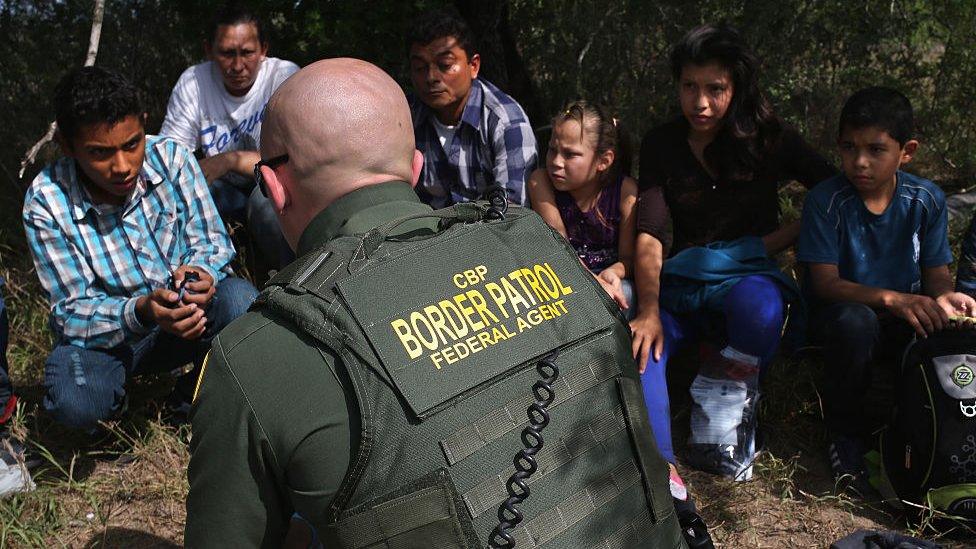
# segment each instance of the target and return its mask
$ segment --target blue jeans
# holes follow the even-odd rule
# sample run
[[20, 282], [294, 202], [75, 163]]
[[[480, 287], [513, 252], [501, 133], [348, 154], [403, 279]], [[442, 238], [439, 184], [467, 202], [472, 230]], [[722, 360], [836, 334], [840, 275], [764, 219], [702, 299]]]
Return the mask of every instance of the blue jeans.
[[881, 359], [894, 379], [901, 365], [901, 356], [914, 334], [909, 324], [889, 314], [879, 313], [864, 304], [848, 302], [821, 305], [812, 316], [811, 331], [812, 340], [823, 346], [824, 368], [822, 403], [826, 424], [832, 434], [842, 434], [855, 437], [869, 435], [871, 426], [865, 410], [865, 398], [871, 386], [872, 376], [872, 364], [875, 359]]
[[258, 264], [269, 269], [279, 270], [295, 260], [295, 255], [284, 238], [272, 202], [261, 193], [256, 186], [247, 200], [247, 230], [254, 249], [261, 259]]
[[[652, 354], [648, 359], [645, 372], [641, 377], [645, 400], [658, 448], [665, 459], [674, 464], [670, 409], [666, 377], [666, 366], [670, 357], [684, 346], [698, 340], [702, 334], [701, 326], [710, 317], [718, 313], [724, 316], [726, 346], [739, 354], [757, 359], [759, 368], [765, 368], [774, 356], [779, 343], [784, 311], [782, 295], [776, 282], [766, 276], [747, 276], [737, 283], [726, 297], [721, 311], [698, 311], [689, 315], [676, 316], [661, 308], [660, 317], [664, 334], [664, 349], [659, 360], [655, 360]], [[714, 364], [702, 366], [707, 370], [709, 366], [727, 367], [729, 362], [720, 356], [712, 356], [710, 361]], [[703, 379], [700, 374], [696, 381]], [[692, 392], [696, 389], [693, 383]]]
[[221, 178], [213, 181], [210, 186], [210, 191], [218, 212], [225, 222], [234, 221], [242, 223], [246, 220], [246, 209], [248, 202], [248, 197], [253, 187], [253, 183], [249, 186], [245, 185], [246, 181], [242, 177], [240, 184], [236, 179], [233, 183], [230, 179]]
[[283, 237], [273, 205], [269, 199], [264, 196], [253, 182], [235, 174], [234, 176], [215, 180], [211, 185], [211, 194], [221, 218], [226, 222], [235, 221], [245, 225], [251, 246], [252, 259], [260, 277], [269, 269], [279, 270], [294, 260], [294, 254]]
[[149, 373], [168, 372], [192, 362], [198, 367], [179, 378], [174, 389], [175, 397], [188, 402], [192, 396], [198, 370], [214, 336], [229, 323], [245, 312], [258, 293], [248, 281], [237, 278], [226, 278], [217, 285], [216, 292], [206, 311], [208, 322], [204, 335], [196, 340], [185, 340], [156, 328], [140, 340], [110, 349], [91, 349], [65, 344], [57, 345], [47, 359], [45, 366], [45, 386], [47, 391], [42, 404], [57, 422], [70, 427], [91, 431], [97, 426], [98, 422], [112, 418], [122, 411], [126, 398], [125, 384], [131, 376]]
[[[6, 356], [6, 352], [8, 344], [9, 330], [8, 318], [4, 299], [2, 293], [0, 293], [0, 417], [3, 416], [9, 399], [13, 393], [13, 389], [9, 374], [9, 365]], [[0, 277], [0, 288], [4, 286], [4, 281]]]

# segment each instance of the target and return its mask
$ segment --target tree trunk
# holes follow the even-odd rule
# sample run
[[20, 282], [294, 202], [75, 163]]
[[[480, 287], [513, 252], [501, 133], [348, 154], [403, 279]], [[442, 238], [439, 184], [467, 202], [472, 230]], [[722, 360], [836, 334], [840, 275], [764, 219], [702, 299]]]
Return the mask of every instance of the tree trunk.
[[540, 103], [534, 89], [531, 78], [516, 44], [515, 35], [509, 23], [509, 8], [507, 0], [455, 0], [454, 5], [470, 27], [475, 37], [481, 57], [481, 75], [517, 100], [525, 110], [534, 126], [542, 125], [548, 117]]

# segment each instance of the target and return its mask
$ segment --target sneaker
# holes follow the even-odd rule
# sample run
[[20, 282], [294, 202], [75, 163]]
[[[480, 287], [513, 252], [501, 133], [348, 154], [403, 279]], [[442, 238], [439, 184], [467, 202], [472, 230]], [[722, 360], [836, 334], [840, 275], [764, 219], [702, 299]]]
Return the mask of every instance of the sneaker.
[[688, 500], [688, 492], [683, 480], [678, 473], [674, 465], [669, 463], [669, 486], [672, 497], [676, 502], [676, 507], [678, 506], [677, 502], [683, 502]]
[[714, 545], [704, 521], [697, 511], [696, 507], [692, 498], [688, 498], [681, 500], [674, 498], [675, 509], [682, 534], [687, 544], [690, 549], [714, 549]]
[[690, 549], [713, 549], [713, 544], [704, 521], [698, 513], [693, 499], [689, 494], [687, 488], [674, 465], [669, 463], [669, 485], [673, 503], [683, 536]]
[[831, 467], [834, 474], [835, 484], [839, 492], [852, 491], [861, 497], [867, 499], [876, 496], [875, 490], [871, 487], [864, 459], [865, 447], [859, 438], [842, 434], [831, 435], [828, 451]]
[[163, 407], [163, 421], [170, 426], [177, 428], [188, 423], [189, 421], [188, 417], [192, 406], [192, 402], [184, 398], [179, 391], [174, 390], [165, 401]]
[[24, 446], [11, 437], [0, 434], [0, 498], [12, 493], [30, 491], [37, 488], [33, 482], [28, 468], [30, 464], [25, 456]]
[[713, 378], [699, 374], [690, 387], [692, 402], [689, 442], [685, 449], [683, 461], [691, 467], [737, 481], [747, 481], [752, 479], [754, 462], [757, 456], [756, 439], [758, 391], [754, 386], [755, 379], [743, 381]]

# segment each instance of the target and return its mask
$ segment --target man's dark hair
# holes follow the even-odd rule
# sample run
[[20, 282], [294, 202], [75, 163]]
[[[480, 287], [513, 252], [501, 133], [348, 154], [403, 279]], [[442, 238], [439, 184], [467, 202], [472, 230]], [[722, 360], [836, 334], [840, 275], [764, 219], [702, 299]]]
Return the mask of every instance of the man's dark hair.
[[145, 112], [140, 92], [133, 84], [117, 73], [100, 67], [91, 66], [74, 69], [63, 77], [55, 88], [54, 103], [57, 126], [63, 137], [69, 141], [75, 138], [82, 126], [105, 123], [113, 125], [130, 115], [141, 117]]
[[413, 44], [426, 45], [438, 38], [449, 37], [454, 37], [459, 45], [465, 52], [469, 58], [478, 53], [473, 34], [467, 24], [455, 9], [444, 9], [424, 13], [415, 20], [407, 36], [407, 47], [408, 51]]
[[212, 44], [216, 37], [218, 27], [223, 26], [234, 26], [242, 24], [252, 24], [255, 26], [259, 43], [264, 45], [268, 42], [262, 22], [254, 13], [239, 6], [232, 5], [221, 9], [215, 14], [208, 28], [207, 42]]
[[914, 125], [913, 110], [909, 99], [899, 91], [885, 87], [876, 86], [858, 90], [846, 101], [840, 116], [839, 132], [849, 129], [860, 129], [870, 127], [875, 127], [885, 131], [902, 146], [913, 137]]

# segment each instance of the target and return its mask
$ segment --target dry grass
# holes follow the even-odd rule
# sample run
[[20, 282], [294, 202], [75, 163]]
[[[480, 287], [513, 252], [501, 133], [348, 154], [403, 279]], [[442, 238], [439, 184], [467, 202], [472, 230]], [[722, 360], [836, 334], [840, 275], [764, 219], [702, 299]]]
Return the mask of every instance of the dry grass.
[[[46, 327], [46, 306], [23, 244], [22, 234], [0, 228], [0, 275], [7, 279], [5, 293], [12, 325], [10, 357], [13, 379], [24, 400], [15, 423], [15, 431], [25, 435], [45, 463], [35, 472], [37, 490], [0, 500], [0, 547], [170, 547], [182, 544], [186, 492], [187, 432], [167, 427], [159, 420], [157, 402], [166, 396], [170, 380], [163, 378], [141, 379], [134, 384], [129, 415], [122, 421], [108, 425], [108, 436], [94, 443], [61, 429], [37, 411], [43, 394], [43, 361], [52, 343]], [[769, 447], [757, 462], [755, 481], [738, 485], [706, 474], [682, 470], [719, 547], [823, 547], [857, 528], [891, 529], [938, 538], [945, 534], [928, 526], [910, 526], [905, 517], [893, 514], [882, 505], [835, 494], [829, 470], [815, 382], [819, 369], [816, 359], [776, 363], [764, 384], [766, 397], [761, 406], [761, 419]], [[687, 432], [687, 414], [682, 404], [688, 379], [675, 381], [675, 431], [679, 439]], [[952, 539], [945, 541], [952, 547], [975, 547]]]

